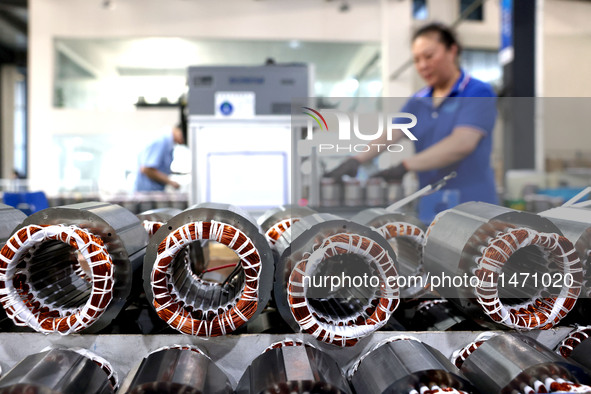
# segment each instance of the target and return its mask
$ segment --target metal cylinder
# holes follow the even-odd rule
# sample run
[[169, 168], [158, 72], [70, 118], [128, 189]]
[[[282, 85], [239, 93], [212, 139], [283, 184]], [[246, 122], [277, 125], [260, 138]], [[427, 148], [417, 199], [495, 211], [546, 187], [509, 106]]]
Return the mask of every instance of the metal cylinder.
[[351, 178], [343, 181], [343, 205], [351, 207], [361, 206], [363, 202], [363, 189], [361, 186], [361, 182], [356, 178]]
[[324, 207], [336, 207], [341, 205], [342, 189], [342, 184], [336, 180], [332, 178], [322, 178], [320, 184], [320, 205]]
[[561, 391], [565, 392], [574, 391], [591, 390], [591, 387], [581, 387], [589, 383], [589, 377], [582, 367], [569, 362], [535, 340], [521, 334], [511, 333], [497, 334], [483, 341], [470, 352], [461, 365], [461, 370], [468, 379], [483, 393], [498, 393], [502, 392], [531, 393]]
[[154, 235], [157, 230], [166, 222], [173, 217], [177, 215], [183, 211], [176, 208], [159, 208], [157, 209], [149, 210], [141, 213], [137, 215], [147, 232], [150, 237]]
[[206, 355], [199, 349], [193, 346], [185, 345], [175, 345], [161, 348], [152, 352], [145, 357], [139, 366], [131, 371], [121, 386], [120, 392], [131, 394], [144, 394], [189, 393], [193, 394], [220, 393], [233, 393], [232, 386], [226, 374]]
[[361, 357], [349, 370], [349, 379], [355, 391], [359, 393], [375, 394], [404, 392], [409, 393], [423, 393], [426, 389], [430, 393], [438, 393], [451, 392], [460, 393], [473, 391], [473, 387], [460, 371], [438, 350], [412, 337], [399, 336], [391, 338], [384, 343], [380, 343]]
[[[21, 211], [5, 204], [0, 204], [0, 250], [2, 249], [15, 228], [26, 218], [26, 215]], [[4, 328], [12, 324], [10, 320], [6, 315], [3, 308], [0, 308], [0, 328]]]
[[314, 214], [304, 218], [284, 232], [276, 244], [280, 257], [276, 266], [274, 288], [274, 296], [277, 307], [283, 318], [294, 330], [301, 330], [311, 334], [319, 340], [341, 346], [349, 346], [383, 326], [399, 304], [399, 293], [397, 281], [396, 257], [390, 245], [380, 234], [368, 227], [328, 214]]
[[403, 198], [404, 196], [404, 191], [402, 186], [401, 183], [397, 182], [388, 182], [386, 188], [386, 203], [391, 203], [399, 200]]
[[396, 255], [398, 273], [406, 277], [415, 276], [423, 277], [423, 281], [411, 281], [415, 284], [401, 288], [401, 298], [412, 298], [417, 297], [423, 294], [425, 290], [424, 285], [427, 281], [426, 274], [423, 267], [423, 246], [425, 239], [425, 234], [426, 226], [417, 218], [407, 214], [396, 212], [391, 212], [381, 208], [372, 208], [361, 211], [350, 219], [353, 221], [371, 227], [382, 235], [391, 245]]
[[591, 209], [587, 208], [570, 206], [566, 207], [563, 206], [554, 208], [539, 213], [539, 215], [548, 219], [559, 228], [566, 238], [568, 238], [575, 247], [585, 271], [585, 275], [583, 281], [583, 291], [580, 297], [591, 298], [591, 262], [589, 257], [591, 253]]
[[23, 212], [10, 206], [0, 203], [0, 249], [2, 248], [12, 233], [15, 228], [27, 217]]
[[93, 333], [105, 328], [118, 314], [125, 305], [131, 292], [133, 274], [141, 265], [147, 242], [147, 235], [137, 217], [120, 206], [98, 202], [88, 202], [42, 210], [28, 217], [16, 229], [0, 253], [0, 300], [7, 314], [17, 325], [28, 326], [40, 332], [67, 334], [78, 332]]
[[92, 356], [89, 351], [82, 352], [66, 349], [54, 349], [28, 356], [11, 369], [0, 381], [0, 393], [4, 394], [15, 393], [69, 394], [104, 394], [113, 393], [117, 387], [116, 377], [110, 364], [98, 356]]
[[[443, 297], [451, 300], [468, 313], [485, 313], [495, 322], [518, 329], [550, 328], [559, 321], [572, 309], [580, 292], [583, 275], [582, 266], [573, 245], [552, 222], [539, 216], [485, 203], [470, 202], [442, 212], [434, 220], [427, 231], [424, 253], [425, 270], [431, 276], [431, 284], [438, 280], [440, 285], [436, 289]], [[554, 281], [558, 277], [562, 278], [560, 282]]]
[[365, 198], [367, 206], [373, 207], [377, 207], [385, 205], [385, 195], [386, 191], [385, 187], [386, 185], [382, 178], [371, 178], [367, 180], [365, 191], [366, 191], [366, 198]]
[[284, 205], [266, 211], [257, 221], [260, 226], [262, 231], [273, 250], [275, 245], [275, 244], [283, 232], [287, 230], [293, 223], [298, 221], [302, 218], [317, 212], [309, 208], [295, 205]]
[[236, 388], [236, 394], [265, 393], [284, 393], [297, 394], [310, 393], [347, 394], [351, 393], [347, 382], [336, 362], [326, 354], [310, 345], [295, 341], [284, 341], [284, 342], [272, 345], [253, 361], [243, 374]]
[[[146, 295], [160, 318], [168, 323], [172, 328], [187, 334], [202, 336], [213, 336], [224, 335], [237, 329], [258, 315], [266, 305], [269, 299], [272, 285], [274, 264], [271, 249], [253, 219], [246, 213], [236, 207], [225, 204], [204, 203], [190, 208], [171, 219], [153, 235], [148, 246], [145, 259], [143, 276]], [[193, 243], [205, 240], [215, 241], [228, 247], [237, 255], [238, 264], [233, 265], [233, 272], [221, 283], [206, 280], [201, 276], [205, 271], [195, 273], [185, 258], [186, 248]]]

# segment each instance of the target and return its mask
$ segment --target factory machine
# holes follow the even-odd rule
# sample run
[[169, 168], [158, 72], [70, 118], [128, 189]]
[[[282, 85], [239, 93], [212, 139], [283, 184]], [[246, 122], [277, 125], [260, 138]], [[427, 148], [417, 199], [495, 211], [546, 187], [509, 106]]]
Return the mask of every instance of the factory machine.
[[189, 84], [188, 102], [189, 144], [193, 155], [192, 164], [192, 183], [190, 195], [190, 204], [205, 202], [219, 202], [235, 204], [251, 211], [263, 210], [291, 202], [292, 185], [297, 181], [291, 179], [294, 139], [298, 137], [292, 131], [292, 100], [297, 99], [304, 100], [312, 94], [313, 75], [311, 66], [304, 64], [273, 65], [251, 67], [190, 67], [188, 72]]

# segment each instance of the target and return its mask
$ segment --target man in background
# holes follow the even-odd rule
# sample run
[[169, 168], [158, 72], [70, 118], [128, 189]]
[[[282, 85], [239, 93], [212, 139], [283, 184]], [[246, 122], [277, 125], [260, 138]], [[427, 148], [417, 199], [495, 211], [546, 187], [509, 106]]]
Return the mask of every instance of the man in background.
[[178, 183], [170, 178], [171, 170], [171, 166], [173, 159], [173, 152], [175, 144], [186, 144], [186, 129], [181, 122], [173, 128], [171, 133], [162, 136], [150, 143], [140, 154], [138, 158], [138, 170], [134, 187], [134, 191], [160, 191], [164, 190], [165, 186], [169, 185], [176, 189], [180, 187]]

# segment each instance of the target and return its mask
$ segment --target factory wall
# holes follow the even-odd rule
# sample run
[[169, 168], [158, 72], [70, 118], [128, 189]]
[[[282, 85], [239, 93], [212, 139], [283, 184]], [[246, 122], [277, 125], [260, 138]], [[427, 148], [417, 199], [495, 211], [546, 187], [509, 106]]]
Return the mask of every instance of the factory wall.
[[546, 0], [544, 6], [543, 89], [543, 97], [561, 99], [546, 99], [544, 105], [546, 109], [543, 113], [544, 141], [546, 157], [550, 166], [549, 170], [561, 170], [561, 162], [567, 162], [576, 167], [588, 166], [591, 162], [591, 133], [580, 131], [588, 130], [591, 123], [591, 115], [588, 110], [591, 103], [591, 79], [588, 74], [591, 69], [591, 26], [588, 22], [591, 14], [591, 3], [579, 1]]

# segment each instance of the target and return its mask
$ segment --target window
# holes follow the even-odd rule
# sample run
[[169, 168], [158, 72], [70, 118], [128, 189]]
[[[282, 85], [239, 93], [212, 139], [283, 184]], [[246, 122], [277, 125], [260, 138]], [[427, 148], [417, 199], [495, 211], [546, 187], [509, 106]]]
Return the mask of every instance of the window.
[[461, 66], [470, 74], [476, 78], [489, 83], [495, 87], [499, 87], [501, 85], [502, 77], [502, 68], [498, 59], [498, 52], [496, 51], [472, 49], [466, 49], [462, 51], [461, 60]]
[[428, 18], [428, 13], [427, 0], [413, 0], [413, 5], [412, 3], [413, 11], [413, 18], [417, 20], [424, 20]]
[[[481, 3], [478, 7], [469, 14], [467, 15], [466, 20], [481, 21], [483, 20], [483, 8]], [[476, 3], [479, 0], [460, 0], [460, 15], [464, 15], [462, 14], [469, 8], [471, 8], [472, 4]]]

